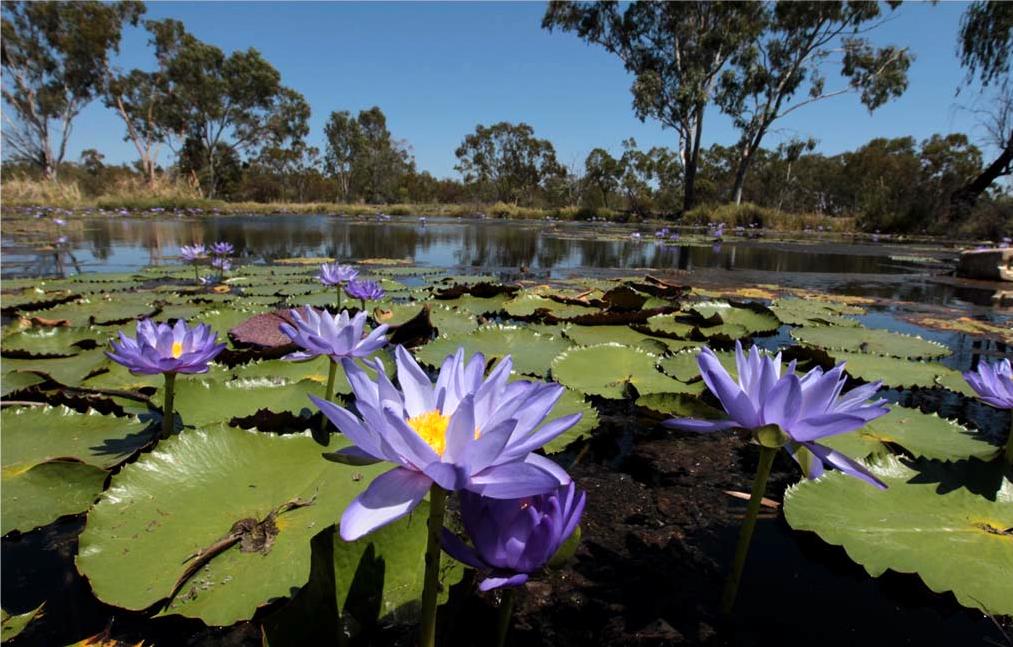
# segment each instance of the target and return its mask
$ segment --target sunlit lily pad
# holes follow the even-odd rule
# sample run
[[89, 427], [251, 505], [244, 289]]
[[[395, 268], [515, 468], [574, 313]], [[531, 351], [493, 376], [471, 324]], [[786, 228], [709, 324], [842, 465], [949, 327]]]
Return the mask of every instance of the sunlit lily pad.
[[103, 341], [109, 336], [109, 332], [95, 327], [81, 328], [53, 327], [39, 327], [27, 329], [3, 339], [3, 352], [8, 355], [14, 353], [36, 355], [71, 356], [80, 353], [83, 349], [78, 344], [85, 342], [94, 345]]
[[15, 615], [11, 615], [5, 610], [0, 609], [0, 641], [5, 642], [17, 636], [34, 620], [42, 615], [44, 605], [39, 605], [38, 607], [26, 613]]
[[627, 396], [627, 386], [633, 386], [641, 394], [664, 392], [685, 392], [688, 386], [663, 374], [656, 367], [658, 357], [637, 348], [611, 343], [572, 349], [561, 354], [552, 361], [552, 377], [569, 388], [591, 395], [598, 395], [606, 398], [621, 399]]
[[[155, 450], [123, 468], [91, 511], [81, 538], [77, 564], [99, 599], [127, 609], [142, 610], [172, 596], [162, 613], [201, 618], [207, 625], [229, 625], [248, 618], [270, 600], [287, 597], [308, 581], [310, 573], [310, 538], [334, 523], [350, 500], [388, 466], [350, 467], [322, 460], [321, 452], [326, 450], [305, 434], [277, 435], [217, 426], [184, 432], [160, 443]], [[197, 570], [188, 578], [182, 578], [189, 567]]]
[[453, 299], [445, 300], [439, 300], [439, 303], [476, 315], [482, 315], [501, 311], [506, 303], [511, 300], [511, 296], [505, 293], [501, 293], [490, 297], [477, 297], [469, 294], [465, 294]]
[[575, 413], [581, 413], [582, 417], [578, 423], [545, 445], [543, 449], [547, 454], [563, 450], [570, 444], [586, 436], [598, 426], [599, 420], [597, 410], [586, 399], [582, 393], [571, 389], [566, 389], [563, 395], [550, 412], [546, 418], [546, 422]]
[[863, 458], [872, 455], [889, 453], [889, 445], [898, 445], [914, 456], [947, 461], [954, 461], [971, 457], [988, 458], [996, 453], [997, 448], [981, 438], [979, 434], [965, 428], [956, 422], [944, 419], [935, 414], [925, 414], [915, 409], [893, 406], [890, 413], [869, 423], [864, 427], [856, 431], [824, 438], [821, 442], [852, 457]]
[[65, 407], [12, 407], [3, 409], [0, 415], [0, 433], [3, 441], [1, 448], [3, 470], [21, 470], [50, 460], [71, 459], [106, 469], [116, 466], [153, 441], [154, 435], [148, 424], [134, 417], [119, 417], [91, 412], [82, 414]]
[[480, 325], [475, 315], [464, 311], [434, 304], [430, 310], [430, 320], [440, 335], [448, 336], [467, 333], [477, 329]]
[[568, 319], [598, 312], [598, 309], [590, 306], [563, 303], [540, 295], [527, 293], [529, 294], [520, 294], [510, 301], [504, 304], [503, 309], [512, 317], [525, 317], [533, 315], [540, 311], [546, 311], [554, 317], [561, 319]]
[[[700, 350], [686, 350], [662, 359], [659, 364], [662, 371], [682, 382], [692, 382], [701, 378], [698, 360]], [[722, 366], [733, 378], [737, 378], [737, 366], [735, 352], [719, 351], [714, 353], [718, 358]]]
[[859, 322], [855, 319], [842, 315], [862, 313], [863, 309], [843, 304], [836, 304], [820, 301], [791, 298], [789, 299], [781, 299], [772, 304], [770, 308], [783, 323], [802, 326], [836, 325], [852, 327], [859, 327]]
[[543, 376], [548, 371], [548, 360], [570, 347], [570, 342], [560, 337], [545, 336], [519, 326], [490, 325], [479, 329], [469, 334], [441, 337], [415, 350], [420, 361], [434, 367], [440, 366], [445, 357], [454, 353], [459, 346], [463, 346], [468, 355], [481, 351], [489, 360], [511, 354], [515, 371], [525, 374]]
[[50, 461], [34, 465], [3, 469], [0, 484], [0, 534], [4, 535], [13, 530], [25, 532], [50, 523], [62, 516], [84, 512], [101, 491], [108, 472], [94, 466], [78, 462], [62, 461]]
[[707, 404], [697, 397], [683, 393], [654, 393], [641, 396], [635, 402], [636, 406], [670, 417], [706, 419], [722, 419], [726, 417], [723, 412]]
[[974, 398], [975, 394], [969, 387], [960, 372], [933, 361], [912, 361], [863, 353], [853, 353], [841, 351], [830, 351], [836, 362], [845, 362], [847, 373], [868, 382], [881, 381], [888, 386], [899, 388], [922, 387], [928, 388], [944, 387]]
[[43, 382], [45, 378], [30, 372], [11, 371], [3, 373], [0, 377], [0, 396], [6, 397], [10, 394], [30, 387]]
[[852, 328], [833, 326], [826, 327], [808, 327], [792, 329], [791, 335], [801, 343], [826, 349], [830, 351], [846, 351], [913, 359], [921, 358], [925, 359], [941, 357], [950, 354], [950, 350], [941, 344], [920, 338], [880, 329]]
[[780, 320], [768, 309], [758, 304], [735, 305], [721, 301], [711, 301], [692, 305], [688, 310], [689, 316], [681, 315], [681, 320], [694, 325], [701, 336], [708, 338], [722, 336], [734, 339], [741, 339], [755, 334], [775, 332], [781, 324]]
[[6, 371], [27, 371], [47, 375], [57, 382], [67, 386], [78, 386], [88, 375], [102, 367], [107, 360], [101, 347], [87, 351], [83, 351], [76, 355], [63, 358], [33, 359], [18, 359], [4, 358], [2, 368]]
[[564, 330], [564, 335], [578, 345], [583, 345], [587, 346], [610, 342], [639, 347], [646, 351], [659, 354], [671, 350], [675, 351], [699, 346], [701, 342], [677, 340], [671, 338], [653, 337], [637, 331], [627, 326], [583, 326], [571, 325]]
[[1013, 482], [1004, 478], [994, 502], [960, 487], [941, 495], [935, 483], [917, 482], [918, 473], [893, 456], [885, 456], [869, 463], [869, 467], [889, 488], [881, 490], [834, 470], [813, 481], [804, 481], [789, 488], [785, 495], [784, 510], [787, 521], [797, 530], [812, 530], [828, 543], [843, 546], [849, 556], [875, 577], [889, 569], [903, 573], [917, 573], [929, 588], [938, 593], [952, 591], [961, 604], [994, 614], [1013, 615], [1013, 533]]
[[249, 417], [262, 410], [266, 410], [276, 414], [286, 412], [296, 415], [310, 415], [316, 411], [308, 397], [311, 393], [319, 397], [322, 392], [321, 383], [306, 379], [293, 383], [282, 380], [266, 378], [223, 381], [211, 379], [182, 378], [177, 380], [175, 391], [175, 410], [186, 426], [202, 426], [217, 422], [227, 422], [233, 418]]

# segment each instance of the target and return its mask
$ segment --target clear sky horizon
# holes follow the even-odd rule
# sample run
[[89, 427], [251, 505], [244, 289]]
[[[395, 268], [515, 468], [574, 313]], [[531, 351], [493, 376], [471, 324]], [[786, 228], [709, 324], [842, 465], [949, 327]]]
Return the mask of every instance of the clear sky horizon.
[[[456, 177], [454, 150], [476, 125], [505, 121], [530, 123], [538, 136], [552, 141], [562, 164], [581, 166], [589, 150], [600, 146], [618, 155], [623, 140], [633, 136], [641, 147], [677, 145], [676, 134], [653, 121], [641, 123], [633, 114], [629, 89], [632, 79], [616, 57], [567, 33], [541, 30], [544, 2], [434, 3], [210, 2], [148, 2], [146, 19], [177, 18], [198, 38], [229, 52], [254, 46], [281, 72], [282, 83], [304, 94], [312, 109], [310, 143], [323, 148], [323, 126], [332, 110], [356, 111], [376, 105], [385, 112], [392, 135], [409, 143], [419, 168], [440, 177]], [[919, 141], [935, 133], [965, 132], [975, 141], [979, 133], [972, 112], [959, 108], [974, 98], [973, 88], [955, 94], [964, 77], [956, 52], [957, 34], [965, 2], [904, 3], [890, 21], [869, 35], [875, 43], [907, 46], [915, 55], [906, 93], [870, 115], [851, 93], [802, 108], [783, 120], [764, 142], [768, 148], [793, 135], [817, 138], [820, 151], [831, 155], [856, 148], [874, 137], [912, 136]], [[131, 143], [123, 141], [124, 126], [115, 113], [95, 100], [76, 120], [66, 159], [75, 161], [84, 149], [97, 148], [109, 163], [131, 162], [137, 157]], [[127, 28], [116, 64], [125, 69], [155, 67], [147, 34], [142, 28]], [[706, 117], [703, 145], [735, 143], [737, 136], [728, 119], [713, 108]], [[827, 89], [841, 86], [840, 77], [828, 75]], [[169, 162], [172, 153], [164, 149], [159, 162]]]

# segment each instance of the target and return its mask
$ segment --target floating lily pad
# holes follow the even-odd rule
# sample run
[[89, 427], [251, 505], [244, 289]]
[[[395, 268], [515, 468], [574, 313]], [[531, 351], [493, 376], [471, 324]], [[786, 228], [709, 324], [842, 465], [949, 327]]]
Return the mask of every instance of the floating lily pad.
[[98, 348], [80, 353], [71, 357], [39, 359], [20, 359], [4, 358], [3, 363], [4, 371], [27, 371], [47, 375], [57, 382], [67, 386], [78, 386], [88, 375], [102, 367], [107, 360], [102, 349]]
[[430, 310], [430, 320], [440, 335], [448, 336], [469, 333], [480, 327], [476, 316], [467, 312], [435, 304]]
[[841, 351], [830, 351], [836, 362], [846, 362], [846, 372], [867, 382], [881, 381], [888, 386], [899, 388], [924, 387], [926, 388], [945, 387], [970, 397], [975, 397], [975, 393], [967, 384], [960, 372], [936, 362], [912, 361], [863, 353], [853, 353]]
[[576, 413], [581, 413], [583, 417], [575, 425], [545, 445], [543, 449], [548, 454], [563, 450], [572, 443], [585, 437], [598, 426], [599, 420], [598, 413], [594, 406], [587, 402], [583, 394], [571, 389], [566, 389], [563, 395], [550, 412], [545, 421], [546, 423], [557, 418]]
[[699, 398], [689, 394], [681, 393], [653, 393], [637, 398], [635, 405], [669, 417], [682, 418], [713, 419], [722, 419], [726, 417], [724, 412], [708, 405]]
[[856, 352], [910, 359], [922, 358], [927, 359], [949, 355], [951, 351], [942, 344], [881, 329], [851, 328], [829, 326], [827, 327], [808, 327], [792, 329], [791, 335], [801, 343], [830, 350]]
[[319, 396], [322, 392], [320, 383], [307, 379], [294, 383], [269, 378], [222, 381], [211, 379], [184, 379], [177, 379], [175, 390], [175, 409], [186, 426], [203, 426], [216, 422], [227, 422], [233, 418], [250, 417], [262, 409], [275, 414], [286, 412], [296, 415], [310, 415], [316, 410], [309, 398], [310, 394]]
[[695, 304], [687, 311], [689, 316], [681, 314], [682, 320], [695, 326], [699, 334], [706, 338], [722, 336], [734, 339], [741, 339], [755, 334], [775, 332], [782, 323], [768, 308], [758, 304], [734, 305], [720, 300]]
[[[199, 618], [209, 625], [224, 626], [249, 618], [270, 600], [287, 597], [308, 581], [310, 573], [310, 539], [335, 522], [352, 498], [389, 466], [349, 467], [322, 460], [320, 452], [340, 447], [323, 448], [305, 434], [277, 435], [217, 426], [185, 431], [159, 444], [155, 450], [123, 468], [91, 511], [80, 541], [77, 567], [88, 578], [97, 597], [107, 603], [133, 610], [145, 609], [170, 597], [160, 615], [176, 614]], [[222, 551], [213, 550], [229, 537], [234, 537]], [[415, 549], [424, 553], [424, 544]]]
[[454, 299], [444, 300], [440, 300], [441, 304], [475, 315], [484, 315], [490, 313], [500, 312], [506, 303], [511, 300], [511, 295], [504, 293], [488, 297], [478, 297], [468, 294], [462, 295]]
[[33, 327], [3, 339], [3, 352], [8, 355], [13, 354], [45, 355], [56, 356], [71, 356], [80, 353], [83, 349], [77, 345], [82, 342], [101, 343], [109, 336], [109, 332], [97, 328]]
[[105, 297], [93, 296], [85, 299], [56, 306], [36, 313], [40, 317], [51, 320], [67, 320], [71, 326], [104, 325], [120, 324], [153, 314], [157, 308], [149, 303], [154, 295], [141, 293], [121, 294]]
[[545, 336], [518, 326], [491, 325], [481, 328], [469, 334], [441, 337], [415, 350], [418, 359], [432, 367], [439, 367], [447, 355], [452, 355], [459, 346], [464, 346], [467, 355], [477, 352], [482, 352], [488, 360], [511, 355], [515, 372], [531, 375], [544, 376], [548, 370], [548, 360], [570, 347], [570, 342], [560, 337]]
[[11, 615], [5, 610], [0, 609], [0, 641], [5, 642], [17, 636], [35, 619], [42, 616], [43, 604], [32, 610], [23, 614]]
[[677, 319], [678, 313], [666, 314], [654, 315], [647, 320], [646, 326], [650, 331], [664, 335], [669, 335], [682, 338], [686, 337], [692, 332], [695, 326]]
[[581, 326], [571, 325], [564, 330], [564, 335], [578, 345], [587, 346], [612, 342], [630, 346], [635, 346], [652, 353], [660, 354], [670, 350], [675, 351], [699, 346], [700, 342], [677, 340], [669, 338], [653, 337], [637, 331], [627, 326]]
[[784, 510], [787, 521], [794, 529], [815, 531], [825, 542], [844, 547], [849, 557], [863, 566], [870, 575], [877, 577], [888, 569], [903, 573], [917, 573], [929, 588], [938, 593], [952, 591], [961, 604], [997, 615], [1013, 615], [1013, 540], [1008, 529], [1013, 527], [1013, 482], [1005, 478], [994, 502], [961, 488], [942, 494], [937, 492], [936, 483], [917, 483], [918, 473], [892, 455], [868, 463], [869, 469], [888, 485], [888, 489], [880, 490], [837, 471], [829, 472], [814, 481], [804, 481], [789, 488], [785, 495]]
[[101, 491], [108, 472], [91, 465], [77, 462], [61, 461], [50, 461], [26, 467], [3, 469], [0, 491], [0, 536], [17, 529], [23, 533], [48, 524], [63, 516], [84, 512]]
[[91, 412], [82, 414], [65, 407], [12, 407], [3, 409], [0, 415], [0, 431], [3, 440], [1, 448], [3, 470], [19, 471], [50, 460], [72, 459], [104, 469], [115, 467], [153, 441], [154, 435], [148, 424], [134, 417], [119, 417]]
[[665, 375], [656, 369], [658, 357], [637, 348], [615, 344], [603, 344], [567, 350], [552, 361], [552, 377], [569, 388], [588, 394], [615, 399], [621, 399], [627, 396], [627, 386], [633, 386], [641, 394], [664, 392], [685, 392], [688, 386]]
[[525, 317], [533, 315], [540, 311], [544, 311], [559, 319], [568, 319], [584, 315], [597, 313], [600, 309], [589, 306], [564, 303], [542, 296], [528, 293], [519, 295], [505, 304], [503, 308], [511, 317]]
[[[698, 360], [699, 350], [687, 350], [662, 359], [659, 364], [662, 371], [682, 382], [693, 382], [701, 379]], [[721, 365], [733, 378], [737, 380], [737, 366], [735, 353], [728, 351], [719, 351], [715, 353]]]
[[6, 397], [10, 394], [30, 387], [45, 381], [45, 378], [33, 373], [25, 372], [12, 371], [4, 373], [0, 378], [0, 396]]
[[858, 314], [863, 312], [862, 308], [840, 304], [809, 300], [791, 298], [778, 300], [769, 307], [783, 323], [801, 326], [835, 325], [851, 327], [857, 327], [861, 324], [856, 320], [842, 315], [847, 314]]
[[956, 422], [944, 419], [935, 414], [925, 414], [915, 409], [893, 406], [890, 413], [869, 423], [864, 427], [856, 431], [824, 438], [821, 442], [852, 457], [862, 458], [874, 455], [889, 453], [889, 445], [894, 444], [902, 447], [914, 456], [947, 461], [954, 461], [971, 457], [988, 458], [996, 453], [997, 448], [981, 438], [979, 434], [967, 429]]

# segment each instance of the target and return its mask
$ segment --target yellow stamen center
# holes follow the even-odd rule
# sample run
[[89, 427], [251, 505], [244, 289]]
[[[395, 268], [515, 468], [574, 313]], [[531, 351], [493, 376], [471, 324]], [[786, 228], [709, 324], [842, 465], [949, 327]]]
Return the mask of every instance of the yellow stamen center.
[[446, 448], [446, 434], [450, 419], [437, 410], [431, 410], [413, 417], [407, 420], [408, 426], [414, 430], [438, 455], [442, 456]]
[[172, 344], [171, 353], [172, 358], [179, 358], [183, 352], [183, 347], [182, 343], [177, 341]]

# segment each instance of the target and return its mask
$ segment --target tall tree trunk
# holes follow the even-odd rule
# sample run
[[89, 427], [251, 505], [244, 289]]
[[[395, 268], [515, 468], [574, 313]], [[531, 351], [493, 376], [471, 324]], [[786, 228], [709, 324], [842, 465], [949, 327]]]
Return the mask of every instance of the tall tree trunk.
[[698, 116], [695, 127], [695, 132], [692, 145], [686, 159], [684, 171], [684, 190], [683, 213], [685, 213], [692, 209], [696, 204], [695, 181], [698, 165], [701, 142], [702, 126], [705, 106], [698, 106]]
[[964, 211], [973, 208], [981, 195], [998, 178], [1009, 174], [1013, 165], [1013, 137], [1012, 135], [1001, 155], [994, 161], [975, 178], [954, 192], [950, 198], [951, 206], [959, 211]]

